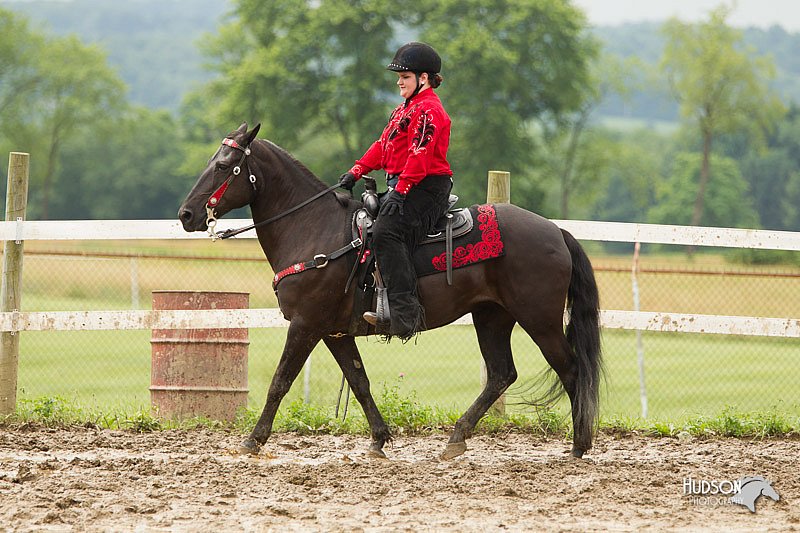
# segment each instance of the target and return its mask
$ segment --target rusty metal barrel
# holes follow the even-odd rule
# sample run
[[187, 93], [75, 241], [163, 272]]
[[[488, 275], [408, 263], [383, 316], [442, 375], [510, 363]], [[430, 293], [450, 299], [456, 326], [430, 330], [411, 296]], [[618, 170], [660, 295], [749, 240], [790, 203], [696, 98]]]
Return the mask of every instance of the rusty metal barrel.
[[[239, 408], [247, 406], [248, 386], [248, 357], [249, 337], [247, 328], [219, 328], [221, 329], [152, 330], [151, 403], [154, 412], [160, 417], [172, 419], [185, 419], [200, 416], [214, 420], [233, 421]], [[249, 293], [235, 292], [182, 291], [152, 291], [153, 310], [249, 309]]]

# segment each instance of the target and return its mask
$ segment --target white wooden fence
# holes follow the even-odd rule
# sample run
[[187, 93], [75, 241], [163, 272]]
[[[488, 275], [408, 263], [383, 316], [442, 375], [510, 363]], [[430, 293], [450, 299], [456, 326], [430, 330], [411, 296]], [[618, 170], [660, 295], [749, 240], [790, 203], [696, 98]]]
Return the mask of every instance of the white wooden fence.
[[[101, 330], [283, 327], [289, 325], [277, 309], [244, 309], [240, 310], [110, 311], [0, 312], [0, 332], [56, 330]], [[796, 232], [566, 220], [554, 220], [556, 224], [572, 233], [577, 239], [600, 241], [765, 249], [800, 251], [800, 232]], [[601, 323], [604, 328], [649, 331], [729, 334], [800, 338], [800, 317], [747, 317], [611, 310], [602, 310]], [[186, 233], [177, 220], [19, 221], [13, 222], [0, 222], [0, 241], [53, 240], [120, 240], [209, 238], [204, 232]], [[220, 222], [217, 231], [249, 224], [250, 220], [233, 219]], [[464, 316], [454, 324], [471, 324], [471, 317]], [[255, 238], [255, 232], [249, 231], [238, 238]]]

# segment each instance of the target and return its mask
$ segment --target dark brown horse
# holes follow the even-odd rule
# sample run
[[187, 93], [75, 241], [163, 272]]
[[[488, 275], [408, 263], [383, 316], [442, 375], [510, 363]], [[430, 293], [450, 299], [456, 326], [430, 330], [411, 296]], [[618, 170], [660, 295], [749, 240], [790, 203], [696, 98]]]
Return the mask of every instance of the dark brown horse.
[[[513, 327], [518, 323], [539, 347], [570, 399], [574, 433], [572, 454], [580, 458], [591, 446], [598, 409], [598, 392], [601, 369], [598, 291], [591, 264], [576, 239], [548, 220], [507, 203], [495, 206], [504, 239], [505, 255], [454, 271], [453, 286], [448, 286], [443, 273], [419, 278], [419, 293], [428, 329], [439, 328], [471, 312], [487, 374], [486, 386], [457, 423], [442, 457], [451, 458], [464, 453], [467, 439], [483, 414], [517, 378], [510, 342]], [[250, 205], [254, 223], [271, 222], [256, 227], [260, 245], [275, 272], [346, 245], [352, 239], [349, 230], [352, 213], [361, 203], [331, 190], [288, 153], [270, 142], [256, 139], [259, 126], [249, 131], [245, 123], [224, 140], [178, 211], [185, 231], [203, 231], [232, 209]], [[240, 445], [245, 452], [256, 454], [269, 437], [278, 407], [315, 346], [322, 339], [341, 368], [369, 422], [372, 440], [369, 453], [383, 457], [382, 447], [392, 436], [371, 395], [368, 377], [353, 335], [340, 335], [349, 328], [353, 306], [352, 293], [344, 294], [355, 253], [328, 262], [326, 268], [312, 268], [281, 280], [277, 293], [281, 310], [290, 323], [283, 352], [271, 383], [263, 412], [249, 437]], [[563, 322], [565, 303], [570, 313], [565, 333]]]

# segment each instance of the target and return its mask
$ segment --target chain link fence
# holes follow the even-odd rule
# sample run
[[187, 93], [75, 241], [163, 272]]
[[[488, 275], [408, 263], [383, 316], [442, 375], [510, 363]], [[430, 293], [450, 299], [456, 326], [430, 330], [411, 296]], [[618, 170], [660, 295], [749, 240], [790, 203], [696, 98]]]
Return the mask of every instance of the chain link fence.
[[[727, 407], [746, 412], [772, 410], [792, 416], [800, 415], [796, 386], [800, 379], [799, 339], [605, 330], [603, 336], [606, 377], [601, 406], [602, 417], [635, 417], [641, 414], [643, 384], [648, 400], [650, 418], [665, 419], [718, 413]], [[204, 241], [136, 242], [31, 242], [25, 246], [22, 311], [53, 311], [150, 309], [153, 290], [196, 290], [249, 292], [251, 309], [277, 307], [271, 284], [272, 272], [254, 239], [212, 244]], [[83, 406], [106, 410], [149, 407], [151, 351], [149, 331], [20, 332], [19, 399], [59, 396]], [[725, 261], [730, 252], [702, 252], [689, 257], [682, 253], [642, 255], [637, 279], [642, 311], [798, 318], [800, 314], [800, 267], [741, 267]], [[402, 394], [413, 394], [420, 403], [463, 412], [476, 397], [481, 388], [481, 357], [472, 326], [450, 326], [424, 333], [411, 343], [382, 343], [376, 338], [359, 339], [358, 343], [376, 396], [384, 389], [398, 388]], [[283, 346], [286, 328], [265, 328], [249, 330], [249, 406], [260, 409]], [[603, 254], [595, 243], [585, 243], [595, 266], [603, 309], [634, 310], [630, 256]], [[333, 406], [339, 393], [341, 373], [321, 342], [286, 400], [305, 398], [314, 404]], [[511, 340], [520, 379], [507, 396], [510, 411], [527, 409], [521, 404], [531, 383], [547, 367], [537, 347], [519, 328]], [[643, 361], [644, 382], [640, 379], [640, 357]]]

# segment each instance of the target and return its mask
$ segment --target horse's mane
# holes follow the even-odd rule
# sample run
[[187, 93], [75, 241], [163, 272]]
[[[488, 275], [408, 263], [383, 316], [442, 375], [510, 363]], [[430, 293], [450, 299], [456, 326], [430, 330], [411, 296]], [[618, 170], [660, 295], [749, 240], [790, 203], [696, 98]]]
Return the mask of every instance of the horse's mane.
[[264, 144], [269, 148], [284, 162], [291, 167], [297, 168], [302, 176], [309, 179], [320, 190], [324, 189], [326, 186], [313, 172], [286, 150], [273, 142], [265, 139], [256, 139], [255, 142], [259, 142]]

